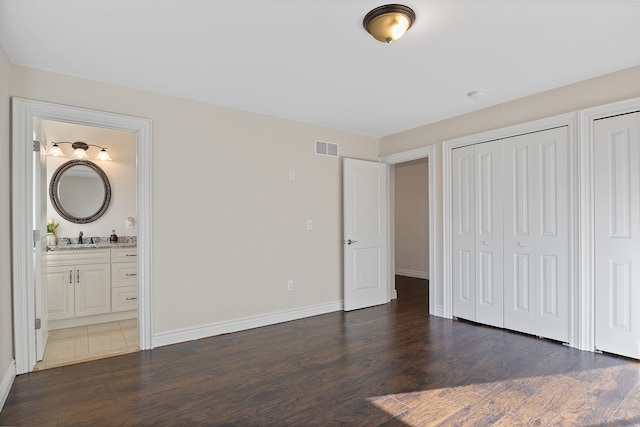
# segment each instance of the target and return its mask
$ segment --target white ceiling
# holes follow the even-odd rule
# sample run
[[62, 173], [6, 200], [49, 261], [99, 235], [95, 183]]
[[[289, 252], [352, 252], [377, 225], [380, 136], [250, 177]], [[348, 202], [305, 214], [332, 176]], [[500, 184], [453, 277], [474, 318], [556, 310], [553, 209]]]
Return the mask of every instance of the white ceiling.
[[[640, 64], [640, 0], [412, 0], [402, 3], [414, 9], [418, 19], [403, 38], [390, 46], [376, 41], [362, 29], [362, 19], [368, 11], [386, 2], [375, 0], [55, 0], [0, 0], [0, 41], [12, 63], [293, 120], [379, 137]], [[487, 90], [487, 95], [477, 101], [465, 95], [472, 90]]]

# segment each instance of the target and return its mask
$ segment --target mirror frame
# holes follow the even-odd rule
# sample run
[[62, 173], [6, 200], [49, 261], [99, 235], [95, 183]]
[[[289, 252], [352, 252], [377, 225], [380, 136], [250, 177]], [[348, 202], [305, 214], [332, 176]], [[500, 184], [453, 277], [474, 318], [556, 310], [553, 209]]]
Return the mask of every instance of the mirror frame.
[[[49, 193], [50, 199], [54, 208], [64, 219], [77, 224], [83, 224], [93, 222], [102, 216], [109, 207], [111, 199], [111, 187], [108, 178], [103, 170], [93, 162], [85, 160], [71, 160], [58, 167], [52, 176], [49, 189]], [[103, 183], [105, 194], [102, 204], [98, 210], [90, 216], [84, 217], [78, 217], [66, 211], [61, 202], [58, 192], [58, 186], [62, 177], [67, 170], [75, 166], [79, 165], [88, 167], [96, 172], [101, 179]]]

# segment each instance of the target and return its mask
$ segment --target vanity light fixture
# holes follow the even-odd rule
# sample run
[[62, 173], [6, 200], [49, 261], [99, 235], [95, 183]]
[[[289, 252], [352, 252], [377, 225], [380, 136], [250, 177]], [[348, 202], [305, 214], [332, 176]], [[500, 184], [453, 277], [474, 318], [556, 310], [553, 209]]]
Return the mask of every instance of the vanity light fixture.
[[63, 156], [64, 153], [58, 144], [70, 144], [74, 150], [73, 157], [80, 159], [84, 159], [89, 158], [87, 151], [90, 147], [96, 147], [101, 149], [101, 150], [96, 157], [96, 159], [101, 160], [112, 160], [106, 150], [106, 147], [99, 146], [94, 144], [89, 144], [79, 141], [74, 142], [54, 142], [52, 146], [48, 151], [48, 154], [54, 156]]
[[398, 4], [387, 4], [389, 5], [380, 6], [370, 11], [363, 19], [363, 26], [376, 40], [386, 43], [391, 43], [402, 37], [415, 21], [415, 12], [410, 8], [406, 6]]

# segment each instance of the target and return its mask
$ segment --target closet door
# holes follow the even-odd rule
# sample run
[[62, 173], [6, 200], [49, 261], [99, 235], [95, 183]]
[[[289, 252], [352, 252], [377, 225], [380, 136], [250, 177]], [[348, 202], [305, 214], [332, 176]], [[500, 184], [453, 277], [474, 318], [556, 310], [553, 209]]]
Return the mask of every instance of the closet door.
[[490, 142], [452, 150], [452, 179], [454, 195], [453, 206], [453, 316], [501, 327], [503, 323], [502, 255], [502, 196], [501, 192], [502, 174], [502, 150], [500, 142]]
[[504, 144], [505, 175], [504, 246], [505, 263], [504, 268], [505, 296], [504, 327], [561, 341], [569, 341], [569, 295], [568, 188], [568, 138], [566, 126], [505, 139]]
[[476, 299], [476, 321], [481, 323], [499, 327], [503, 327], [503, 237], [502, 162], [502, 141], [494, 141], [475, 145], [475, 213]]
[[640, 358], [640, 150], [640, 112], [598, 120], [594, 123], [595, 209], [595, 344], [597, 349], [635, 358]]
[[454, 196], [452, 202], [452, 281], [453, 285], [452, 300], [453, 316], [475, 321], [476, 317], [475, 302], [476, 298], [475, 285], [475, 190], [474, 177], [475, 173], [474, 146], [468, 146], [452, 150], [452, 188]]

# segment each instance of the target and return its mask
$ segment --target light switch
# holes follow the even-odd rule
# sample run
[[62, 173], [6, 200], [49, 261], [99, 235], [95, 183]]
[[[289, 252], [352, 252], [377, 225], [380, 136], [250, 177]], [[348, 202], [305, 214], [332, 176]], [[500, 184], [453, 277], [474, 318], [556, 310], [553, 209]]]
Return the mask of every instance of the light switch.
[[289, 179], [290, 180], [295, 180], [295, 170], [291, 169], [290, 169], [288, 173]]
[[308, 219], [307, 222], [307, 230], [312, 230], [313, 228], [313, 223], [311, 219]]

